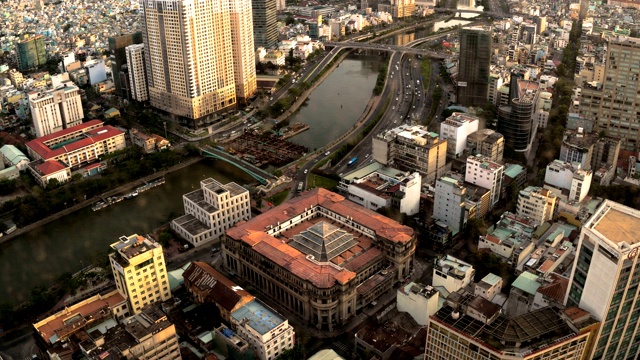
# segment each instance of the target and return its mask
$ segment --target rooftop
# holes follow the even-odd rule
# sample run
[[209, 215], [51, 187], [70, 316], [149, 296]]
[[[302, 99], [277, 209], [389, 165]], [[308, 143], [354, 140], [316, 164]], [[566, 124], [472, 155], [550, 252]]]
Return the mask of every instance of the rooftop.
[[519, 275], [517, 279], [512, 283], [512, 287], [519, 289], [534, 296], [541, 284], [538, 281], [539, 277], [532, 273], [525, 271]]
[[63, 310], [33, 325], [44, 340], [50, 344], [56, 343], [59, 339], [63, 339], [70, 334], [104, 316], [111, 314], [110, 309], [126, 300], [116, 289], [108, 294], [101, 295], [99, 294], [67, 307]]
[[[343, 284], [355, 278], [355, 271], [380, 257], [380, 251], [373, 246], [373, 237], [379, 237], [395, 243], [407, 243], [413, 238], [413, 230], [373, 211], [367, 209], [347, 200], [342, 196], [320, 188], [304, 193], [246, 222], [241, 222], [227, 231], [227, 236], [232, 239], [243, 242], [257, 252], [298, 277], [322, 288], [332, 287], [336, 282]], [[309, 211], [313, 211], [315, 215], [302, 222], [289, 220]], [[366, 229], [360, 230], [335, 220], [336, 215], [344, 218], [348, 224], [360, 225]], [[327, 257], [323, 259], [323, 252]]]
[[524, 171], [524, 169], [521, 165], [517, 164], [512, 164], [507, 167], [505, 171], [505, 175], [511, 178], [515, 178]]
[[619, 246], [623, 243], [630, 245], [634, 245], [640, 242], [640, 213], [639, 211], [615, 202], [606, 199], [605, 201], [588, 222], [587, 227], [596, 231], [606, 238], [609, 241]]
[[282, 317], [259, 300], [256, 299], [246, 304], [239, 309], [230, 314], [239, 323], [247, 322], [247, 325], [262, 335], [264, 335], [286, 321], [286, 319]]
[[251, 294], [220, 273], [208, 264], [204, 262], [196, 262], [191, 263], [188, 269], [183, 273], [183, 277], [186, 283], [208, 293], [207, 299], [214, 302], [229, 311], [233, 310], [239, 302], [247, 302], [255, 298]]
[[109, 246], [118, 253], [123, 259], [127, 261], [137, 256], [146, 252], [154, 249], [160, 247], [160, 245], [151, 239], [147, 237], [135, 234], [128, 237], [126, 236], [121, 236], [118, 242], [113, 243]]
[[486, 283], [492, 286], [496, 284], [503, 279], [499, 276], [491, 273], [488, 274], [480, 281]]
[[446, 119], [443, 123], [443, 124], [452, 126], [459, 127], [472, 122], [476, 122], [479, 120], [478, 117], [459, 112], [454, 112], [453, 114]]
[[[124, 134], [120, 130], [108, 125], [86, 130], [91, 126], [88, 122], [47, 135], [27, 142], [26, 146], [31, 149], [42, 158], [46, 160], [61, 155], [84, 148], [107, 139]], [[54, 142], [59, 138], [70, 135], [77, 132], [77, 137], [67, 140], [59, 144]], [[53, 145], [48, 145], [51, 143], [56, 143]]]
[[[544, 348], [575, 334], [567, 324], [562, 319], [558, 310], [550, 307], [546, 307], [509, 319], [503, 315], [499, 315], [494, 321], [487, 324], [477, 320], [467, 315], [457, 313], [448, 305], [440, 309], [435, 315], [431, 317], [432, 321], [443, 324], [461, 333], [474, 338], [478, 341], [485, 344], [497, 351], [506, 351], [524, 354]], [[504, 344], [520, 344], [520, 346], [508, 346]]]

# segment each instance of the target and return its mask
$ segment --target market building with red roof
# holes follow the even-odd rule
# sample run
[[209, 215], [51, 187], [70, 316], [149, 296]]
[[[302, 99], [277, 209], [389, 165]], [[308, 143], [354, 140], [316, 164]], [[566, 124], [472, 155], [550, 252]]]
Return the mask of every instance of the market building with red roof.
[[294, 312], [308, 323], [332, 331], [334, 327], [347, 324], [357, 311], [372, 302], [409, 276], [414, 264], [415, 238], [413, 229], [348, 200], [343, 196], [321, 188], [306, 192], [250, 220], [240, 222], [226, 232], [222, 242], [223, 259], [226, 270], [253, 285], [269, 298]]

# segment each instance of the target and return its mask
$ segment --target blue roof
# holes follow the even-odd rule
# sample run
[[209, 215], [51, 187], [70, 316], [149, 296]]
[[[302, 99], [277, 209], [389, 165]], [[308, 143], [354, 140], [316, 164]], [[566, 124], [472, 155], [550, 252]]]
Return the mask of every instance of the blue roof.
[[513, 179], [514, 178], [518, 176], [524, 169], [521, 165], [515, 164], [511, 164], [510, 166], [505, 169], [504, 174], [508, 176]]
[[0, 153], [13, 165], [17, 165], [20, 161], [25, 160], [28, 162], [30, 162], [29, 158], [23, 153], [13, 145], [5, 145], [0, 148]]
[[260, 334], [263, 335], [281, 324], [286, 320], [274, 311], [269, 308], [258, 300], [253, 300], [232, 313], [230, 314], [236, 321], [241, 322], [244, 320], [248, 321], [248, 325]]

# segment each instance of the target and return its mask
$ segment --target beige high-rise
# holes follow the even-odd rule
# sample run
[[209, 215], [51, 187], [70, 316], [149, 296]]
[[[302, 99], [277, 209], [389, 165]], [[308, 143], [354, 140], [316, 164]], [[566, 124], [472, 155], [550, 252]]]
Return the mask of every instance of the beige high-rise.
[[[244, 93], [239, 96], [244, 97], [255, 91], [255, 68], [253, 64], [254, 52], [245, 52], [246, 43], [253, 45], [251, 12], [245, 15], [245, 0], [238, 3], [227, 0], [150, 0], [143, 3], [144, 39], [150, 102], [152, 106], [170, 113], [178, 117], [194, 120], [194, 126], [199, 125], [199, 120], [218, 112], [234, 108], [237, 104], [235, 79], [245, 80], [239, 88]], [[232, 12], [242, 20], [242, 24], [231, 20]], [[242, 69], [242, 75], [234, 76], [234, 69]], [[234, 67], [234, 59], [242, 64]], [[251, 66], [245, 66], [250, 62]]]
[[252, 8], [252, 4], [251, 0], [236, 0], [230, 2], [231, 39], [232, 39], [233, 56], [234, 76], [236, 96], [239, 103], [244, 102], [255, 93], [257, 87], [255, 67], [255, 59]]

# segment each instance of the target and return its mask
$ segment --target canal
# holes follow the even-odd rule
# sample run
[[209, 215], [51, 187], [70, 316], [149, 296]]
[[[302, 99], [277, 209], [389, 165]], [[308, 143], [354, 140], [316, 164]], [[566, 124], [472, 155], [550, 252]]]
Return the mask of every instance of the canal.
[[321, 148], [342, 135], [357, 122], [363, 113], [365, 108], [371, 97], [380, 68], [385, 63], [386, 59], [378, 56], [349, 54], [334, 70], [313, 92], [300, 109], [290, 117], [290, 123], [305, 123], [310, 125], [310, 129], [291, 138], [290, 141], [306, 146], [311, 150]]
[[[52, 222], [14, 239], [0, 247], [0, 302], [19, 302], [29, 298], [31, 289], [37, 286], [50, 284], [60, 275], [67, 272], [76, 272], [89, 264], [96, 255], [107, 253], [109, 245], [117, 240], [120, 235], [144, 234], [176, 217], [183, 212], [182, 194], [198, 188], [200, 179], [212, 177], [222, 182], [234, 181], [242, 185], [254, 180], [238, 169], [220, 161], [206, 160], [167, 175], [165, 184], [141, 194], [132, 200], [124, 201], [96, 212], [86, 208]], [[362, 114], [371, 96], [380, 67], [385, 59], [376, 56], [350, 55], [316, 88], [306, 103], [291, 119], [291, 123], [302, 122], [310, 124], [309, 130], [290, 139], [311, 148], [320, 148], [347, 131]]]
[[97, 254], [107, 253], [110, 244], [116, 241], [120, 235], [142, 234], [147, 233], [183, 211], [182, 194], [198, 188], [200, 179], [213, 177], [224, 183], [234, 181], [240, 184], [250, 183], [254, 180], [242, 171], [221, 161], [213, 161], [208, 159], [166, 175], [166, 183], [143, 193], [131, 200], [126, 200], [104, 209], [94, 212], [88, 207], [56, 220], [30, 232], [22, 235], [0, 246], [0, 302], [18, 302], [29, 298], [31, 289], [37, 286], [49, 284], [64, 272], [75, 272], [90, 264]]

